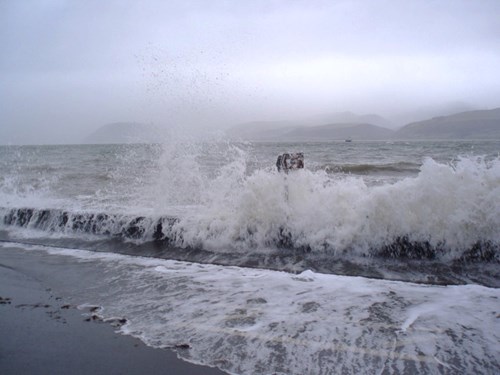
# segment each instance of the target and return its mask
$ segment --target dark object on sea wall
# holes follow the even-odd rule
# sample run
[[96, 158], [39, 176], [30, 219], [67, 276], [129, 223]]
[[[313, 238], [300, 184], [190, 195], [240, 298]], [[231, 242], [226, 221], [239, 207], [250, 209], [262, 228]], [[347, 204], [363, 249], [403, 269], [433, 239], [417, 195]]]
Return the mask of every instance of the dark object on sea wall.
[[[20, 227], [67, 234], [88, 234], [134, 241], [142, 244], [151, 242], [164, 247], [178, 247], [185, 248], [182, 230], [172, 230], [179, 219], [170, 216], [152, 217], [97, 213], [79, 212], [70, 212], [54, 209], [14, 208], [0, 208], [4, 225]], [[372, 248], [366, 256], [396, 259], [431, 260], [438, 260], [446, 258], [450, 250], [445, 243], [432, 245], [427, 241], [415, 241], [406, 236], [401, 236], [395, 238], [385, 245]], [[498, 244], [487, 241], [479, 241], [451, 258], [456, 261], [469, 263], [480, 262], [500, 262], [500, 253]], [[306, 244], [298, 244], [292, 232], [287, 227], [280, 227], [275, 236], [267, 245], [280, 249], [298, 250], [302, 252], [312, 252], [311, 247]], [[325, 252], [329, 249], [325, 244]]]
[[498, 247], [495, 247], [494, 244], [489, 241], [475, 243], [471, 248], [464, 252], [459, 260], [463, 262], [481, 262], [479, 261], [493, 262], [495, 261], [500, 262], [500, 259], [497, 258]]
[[439, 250], [439, 246], [437, 249], [432, 247], [428, 241], [417, 242], [409, 240], [409, 238], [405, 236], [406, 237], [397, 237], [394, 241], [389, 244], [382, 247], [378, 252], [380, 256], [392, 258], [421, 259], [436, 259], [436, 254]]
[[[382, 247], [375, 251], [377, 255], [388, 258], [403, 259], [417, 259], [433, 260], [446, 255], [448, 251], [444, 243], [433, 246], [427, 241], [412, 241], [406, 235], [395, 239], [389, 244]], [[497, 257], [498, 247], [489, 241], [478, 241], [469, 248], [464, 251], [456, 260], [462, 262], [491, 262], [500, 261]]]
[[73, 233], [80, 233], [109, 236], [135, 240], [156, 241], [168, 242], [169, 240], [165, 234], [168, 230], [177, 220], [175, 217], [163, 217], [151, 218], [140, 216], [132, 216], [113, 214], [78, 212], [73, 213], [55, 209], [11, 208], [13, 209], [4, 209], [3, 220], [3, 224], [52, 232]]
[[[118, 253], [134, 256], [143, 256], [192, 262], [272, 269], [296, 273], [306, 270], [343, 275], [360, 276], [444, 285], [469, 283], [473, 282], [492, 287], [500, 287], [500, 244], [487, 240], [479, 241], [463, 250], [451, 249], [444, 243], [433, 245], [427, 241], [415, 241], [409, 236], [395, 237], [382, 246], [375, 246], [360, 253], [355, 249], [335, 249], [325, 243], [322, 248], [312, 248], [294, 233], [293, 229], [284, 226], [277, 228], [274, 236], [270, 236], [264, 245], [267, 251], [260, 251], [259, 244], [246, 243], [244, 238], [234, 238], [234, 249], [211, 250], [204, 247], [202, 241], [196, 246], [185, 245], [182, 226], [178, 227], [179, 219], [170, 216], [154, 217], [123, 215], [107, 213], [70, 212], [56, 209], [12, 208], [0, 207], [0, 220], [4, 230], [0, 230], [0, 241], [26, 244]], [[64, 233], [63, 237], [42, 235], [32, 241], [11, 236], [7, 229], [8, 225], [50, 233]], [[245, 252], [238, 250], [240, 245], [244, 246]]]
[[277, 168], [279, 172], [284, 171], [282, 172], [288, 173], [289, 170], [293, 170], [300, 169], [304, 168], [304, 156], [302, 152], [297, 153], [285, 153], [278, 156], [276, 164]]

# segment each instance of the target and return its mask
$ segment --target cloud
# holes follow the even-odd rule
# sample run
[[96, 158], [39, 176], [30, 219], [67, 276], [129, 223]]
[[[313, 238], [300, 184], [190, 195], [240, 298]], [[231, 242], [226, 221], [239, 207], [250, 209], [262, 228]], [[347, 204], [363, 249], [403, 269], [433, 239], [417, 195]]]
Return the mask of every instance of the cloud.
[[76, 141], [85, 132], [89, 133], [104, 122], [127, 121], [150, 121], [167, 126], [222, 126], [234, 122], [265, 118], [291, 118], [336, 110], [369, 111], [389, 115], [419, 106], [461, 100], [477, 107], [499, 106], [500, 100], [500, 76], [496, 73], [500, 62], [500, 3], [496, 1], [298, 1], [207, 2], [203, 1], [87, 1], [83, 2], [46, 0], [34, 2], [0, 2], [0, 75], [2, 82], [0, 89], [0, 135], [3, 141], [50, 142]]

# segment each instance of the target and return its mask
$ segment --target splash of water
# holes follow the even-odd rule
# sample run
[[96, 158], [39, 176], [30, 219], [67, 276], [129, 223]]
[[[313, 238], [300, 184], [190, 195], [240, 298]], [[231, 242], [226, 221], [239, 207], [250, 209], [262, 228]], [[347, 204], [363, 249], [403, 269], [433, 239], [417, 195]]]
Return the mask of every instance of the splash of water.
[[405, 238], [410, 242], [422, 242], [440, 250], [443, 256], [451, 252], [461, 252], [479, 242], [500, 243], [500, 204], [497, 198], [500, 194], [500, 159], [487, 161], [483, 158], [460, 158], [454, 163], [442, 164], [430, 159], [425, 160], [417, 178], [406, 178], [393, 184], [378, 186], [367, 186], [363, 179], [354, 177], [339, 178], [320, 171], [299, 171], [285, 176], [270, 169], [261, 169], [247, 175], [244, 161], [242, 156], [225, 166], [210, 184], [203, 204], [196, 213], [180, 220], [172, 230], [182, 232], [181, 241], [178, 245], [213, 249], [230, 248], [241, 250], [267, 247], [279, 241], [278, 237], [284, 233], [292, 239], [295, 247], [306, 246], [314, 251], [347, 252], [366, 255], [372, 249], [387, 246], [399, 238]]
[[[260, 160], [256, 161], [250, 145], [237, 145], [212, 139], [200, 141], [173, 137], [171, 142], [148, 147], [114, 148], [110, 146], [97, 148], [97, 165], [89, 171], [88, 149], [79, 149], [71, 161], [43, 176], [47, 183], [41, 187], [29, 183], [33, 166], [30, 158], [25, 160], [23, 169], [15, 168], [12, 174], [3, 177], [1, 194], [5, 197], [14, 197], [6, 206], [53, 208], [81, 220], [78, 211], [85, 210], [100, 214], [129, 214], [122, 229], [118, 228], [112, 233], [128, 233], [130, 224], [150, 223], [148, 228], [138, 228], [136, 241], [148, 241], [164, 236], [175, 246], [206, 249], [216, 252], [249, 253], [279, 246], [300, 248], [333, 255], [371, 255], [382, 252], [399, 252], [402, 248], [419, 246], [431, 256], [458, 258], [466, 251], [479, 245], [492, 249], [493, 255], [498, 254], [500, 218], [500, 157], [462, 157], [448, 163], [440, 163], [430, 158], [425, 160], [417, 176], [371, 186], [364, 178], [332, 173], [317, 168], [301, 170], [285, 175], [278, 173], [270, 162], [264, 167]], [[175, 216], [179, 219], [172, 225], [162, 227], [162, 234], [158, 236], [158, 222], [155, 217]], [[40, 164], [47, 166], [52, 159], [58, 161], [63, 152], [56, 148], [53, 157]], [[150, 216], [151, 220], [136, 219], [133, 215]], [[64, 227], [64, 232], [73, 231], [73, 225]], [[98, 229], [93, 233], [109, 233]]]

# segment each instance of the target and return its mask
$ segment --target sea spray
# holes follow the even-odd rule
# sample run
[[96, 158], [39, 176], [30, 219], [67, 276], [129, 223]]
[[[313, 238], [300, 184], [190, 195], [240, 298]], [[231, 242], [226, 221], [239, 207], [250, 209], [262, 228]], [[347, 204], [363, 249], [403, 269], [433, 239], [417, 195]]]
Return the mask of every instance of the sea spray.
[[[182, 219], [173, 229], [182, 231], [179, 246], [199, 246], [211, 249], [233, 248], [242, 251], [262, 247], [268, 247], [279, 242], [279, 234], [284, 228], [290, 235], [295, 247], [308, 246], [311, 250], [368, 255], [404, 236], [410, 242], [424, 242], [443, 253], [435, 255], [455, 257], [478, 242], [500, 244], [500, 205], [497, 198], [500, 194], [500, 159], [486, 161], [482, 158], [461, 158], [455, 162], [446, 164], [438, 163], [431, 159], [425, 160], [417, 177], [409, 177], [395, 183], [378, 186], [369, 186], [359, 177], [332, 178], [324, 172], [300, 171], [284, 176], [272, 170], [256, 170], [247, 177], [242, 166], [229, 168], [215, 180], [203, 206], [191, 216]], [[288, 190], [288, 196], [285, 200], [285, 186]]]
[[[43, 211], [51, 212], [51, 225], [42, 226], [30, 221], [20, 226], [41, 231], [38, 236], [62, 233], [69, 237], [85, 238], [85, 228], [92, 228], [92, 234], [122, 238], [137, 243], [160, 242], [159, 246], [203, 250], [240, 257], [282, 249], [298, 249], [337, 259], [353, 256], [379, 256], [442, 259], [498, 259], [500, 216], [498, 197], [500, 193], [500, 158], [494, 154], [495, 144], [484, 144], [486, 157], [474, 156], [460, 157], [450, 154], [446, 162], [430, 158], [423, 160], [418, 173], [404, 171], [403, 177], [377, 176], [377, 184], [364, 175], [337, 173], [317, 167], [329, 159], [343, 165], [342, 144], [236, 144], [217, 139], [192, 140], [188, 137], [155, 145], [114, 145], [26, 147], [26, 154], [7, 148], [2, 148], [2, 177], [0, 191], [4, 207], [3, 227], [19, 225], [18, 214], [9, 211], [19, 209], [38, 210], [33, 219]], [[284, 175], [277, 172], [275, 166], [276, 151], [294, 151], [300, 146], [305, 152], [305, 169]], [[392, 145], [408, 150], [413, 164], [422, 145]], [[379, 156], [375, 165], [396, 164], [388, 155], [383, 161]], [[364, 152], [377, 149], [374, 145], [354, 145]]]

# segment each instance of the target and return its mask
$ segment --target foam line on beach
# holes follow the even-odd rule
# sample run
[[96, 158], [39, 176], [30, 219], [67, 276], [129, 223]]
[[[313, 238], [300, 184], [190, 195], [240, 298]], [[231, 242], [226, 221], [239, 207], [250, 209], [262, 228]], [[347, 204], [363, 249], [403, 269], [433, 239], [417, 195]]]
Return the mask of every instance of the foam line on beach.
[[[485, 373], [495, 373], [499, 367], [498, 306], [499, 290], [475, 285], [440, 287], [392, 281], [319, 274], [310, 271], [297, 275], [274, 271], [221, 266], [103, 253], [34, 247], [26, 250], [2, 249], [2, 263], [8, 264], [9, 256], [22, 258], [25, 270], [37, 267], [38, 276], [61, 288], [76, 301], [102, 306], [102, 318], [122, 316], [128, 320], [122, 330], [156, 347], [172, 347], [180, 342], [189, 344], [189, 350], [179, 350], [179, 355], [208, 364], [218, 366], [231, 373], [261, 373], [278, 372], [286, 366], [288, 374], [312, 373], [319, 362], [325, 371], [347, 365], [355, 373], [372, 373], [387, 367], [403, 372], [419, 366], [429, 372], [440, 372], [439, 362], [446, 363], [458, 372], [467, 373], [479, 367]], [[72, 286], [65, 276], [68, 272], [79, 280]], [[415, 311], [420, 311], [417, 319], [413, 319]], [[424, 308], [431, 305], [437, 308], [430, 310]], [[406, 331], [400, 329], [410, 322]]]

